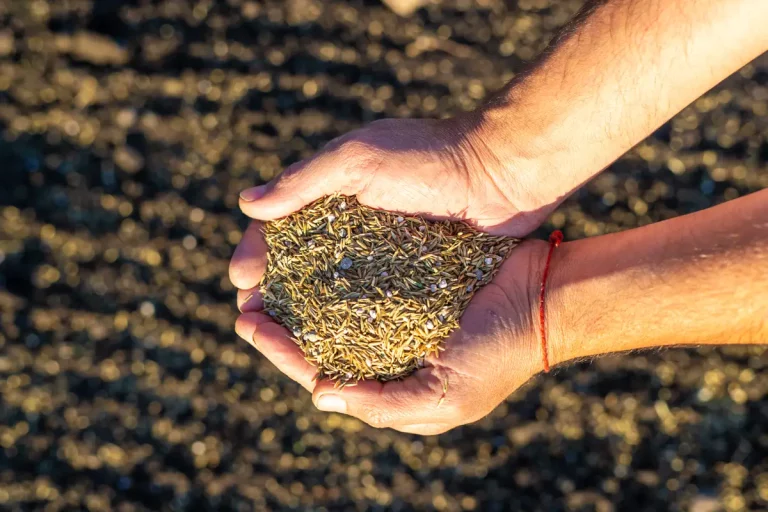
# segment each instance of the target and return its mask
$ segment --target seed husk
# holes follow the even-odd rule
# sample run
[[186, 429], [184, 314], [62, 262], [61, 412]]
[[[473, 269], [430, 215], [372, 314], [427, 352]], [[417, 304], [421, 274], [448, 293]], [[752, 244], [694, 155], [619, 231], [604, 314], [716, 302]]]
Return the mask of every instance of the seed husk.
[[288, 328], [307, 360], [317, 367], [318, 376], [347, 386], [361, 379], [393, 380], [404, 377], [418, 369], [425, 359], [442, 349], [442, 342], [458, 327], [460, 317], [474, 294], [492, 279], [511, 250], [521, 240], [479, 232], [461, 221], [429, 221], [420, 217], [400, 215], [363, 206], [352, 196], [333, 195], [322, 198], [289, 216], [265, 223], [264, 234], [268, 248], [267, 269], [260, 284], [265, 307], [278, 323]]

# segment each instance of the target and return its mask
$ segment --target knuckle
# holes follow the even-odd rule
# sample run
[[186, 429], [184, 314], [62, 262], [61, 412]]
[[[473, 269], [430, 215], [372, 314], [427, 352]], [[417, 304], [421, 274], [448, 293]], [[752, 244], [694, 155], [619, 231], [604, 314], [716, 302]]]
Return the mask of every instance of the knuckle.
[[296, 180], [300, 179], [303, 170], [308, 163], [304, 161], [300, 161], [292, 164], [285, 168], [278, 176], [275, 183], [275, 187], [281, 187], [290, 186]]
[[325, 151], [334, 151], [338, 149], [342, 144], [352, 136], [352, 134], [349, 133], [336, 137], [327, 142], [322, 148]]
[[339, 146], [338, 150], [343, 158], [354, 159], [364, 159], [368, 157], [371, 152], [375, 150], [373, 145], [366, 141], [359, 138], [354, 138], [343, 143]]
[[375, 428], [385, 428], [391, 426], [393, 423], [393, 416], [390, 412], [374, 407], [367, 407], [362, 410], [361, 419], [369, 425]]

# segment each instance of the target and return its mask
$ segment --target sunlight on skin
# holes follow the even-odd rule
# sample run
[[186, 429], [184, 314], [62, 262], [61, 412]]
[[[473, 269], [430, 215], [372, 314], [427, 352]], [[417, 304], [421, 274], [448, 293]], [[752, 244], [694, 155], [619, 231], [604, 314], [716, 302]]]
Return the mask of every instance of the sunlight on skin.
[[[268, 220], [285, 216], [329, 193], [357, 195], [361, 203], [372, 207], [441, 219], [460, 219], [489, 232], [524, 237], [540, 225], [562, 200], [712, 86], [768, 49], [768, 3], [763, 0], [612, 0], [590, 3], [556, 38], [546, 54], [476, 111], [445, 120], [381, 120], [332, 141], [312, 158], [292, 165], [269, 184], [242, 191], [239, 206], [252, 219]], [[515, 249], [492, 284], [479, 291], [462, 318], [461, 327], [447, 342], [443, 356], [410, 379], [391, 384], [368, 383], [333, 393], [329, 384], [312, 382], [314, 372], [284, 330], [258, 311], [263, 302], [255, 289], [264, 270], [266, 248], [257, 223], [250, 225], [233, 257], [229, 276], [239, 292], [238, 305], [248, 312], [239, 318], [236, 331], [290, 377], [314, 392], [315, 403], [322, 408], [347, 412], [373, 425], [426, 434], [441, 432], [484, 416], [514, 390], [542, 369], [536, 322], [538, 282], [546, 244], [530, 241]], [[765, 239], [765, 233], [739, 215], [767, 216], [757, 195], [713, 209], [726, 214], [724, 221], [706, 212], [616, 235], [562, 245], [553, 262], [552, 303], [554, 362], [656, 344], [691, 342], [677, 327], [680, 313], [671, 306], [657, 314], [671, 325], [658, 322], [649, 330], [639, 308], [620, 302], [619, 297], [652, 297], [655, 281], [636, 291], [638, 269], [651, 276], [650, 261], [660, 281], [680, 285], [656, 290], [673, 297], [672, 305], [702, 304], [678, 263], [685, 262], [696, 283], [710, 285], [710, 296], [717, 296], [726, 282], [715, 279], [689, 244], [707, 248], [715, 242], [746, 251], [743, 243]], [[751, 293], [751, 304], [763, 305], [767, 298], [754, 288], [768, 272], [763, 258], [738, 258], [733, 251], [718, 255], [717, 268], [729, 271], [726, 292]], [[724, 320], [742, 319], [743, 324], [727, 326], [746, 340], [758, 339], [751, 308], [740, 308]], [[592, 295], [608, 311], [618, 311], [614, 317], [567, 316]], [[724, 312], [701, 308], [684, 314], [705, 326]], [[639, 339], [621, 333], [629, 321], [639, 333], [657, 331], [659, 336]], [[654, 249], [615, 253], [616, 243]], [[581, 280], [568, 282], [557, 265], [579, 276]], [[657, 242], [678, 237], [681, 232], [696, 234], [666, 245]], [[726, 225], [737, 237], [722, 238], [719, 229]], [[645, 313], [664, 301], [651, 299]], [[627, 346], [616, 346], [615, 339], [626, 340]], [[595, 336], [595, 324], [604, 329]]]

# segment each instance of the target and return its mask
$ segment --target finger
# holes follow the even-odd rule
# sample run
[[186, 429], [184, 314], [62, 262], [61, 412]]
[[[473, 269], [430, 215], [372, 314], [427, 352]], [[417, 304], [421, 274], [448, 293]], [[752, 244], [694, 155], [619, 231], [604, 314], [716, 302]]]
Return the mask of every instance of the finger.
[[438, 376], [434, 367], [420, 369], [412, 375], [400, 381], [391, 381], [383, 383], [376, 381], [361, 381], [355, 385], [336, 389], [332, 382], [325, 380], [317, 383], [313, 395], [313, 401], [320, 410], [344, 413], [358, 418], [372, 426], [379, 428], [389, 427], [398, 429], [407, 425], [439, 423], [454, 424], [463, 423], [455, 417], [458, 413], [454, 402], [448, 400], [443, 381]]
[[314, 387], [314, 377], [317, 369], [305, 360], [301, 351], [292, 339], [285, 328], [277, 324], [267, 315], [260, 313], [244, 313], [236, 321], [235, 330], [239, 336], [250, 343], [281, 371], [287, 376], [297, 382], [311, 393]]
[[246, 230], [232, 257], [229, 268], [229, 274], [232, 284], [238, 289], [251, 289], [257, 285], [266, 269], [267, 261], [267, 246], [262, 233], [262, 223], [258, 221], [253, 221]]
[[269, 220], [285, 217], [321, 197], [335, 193], [354, 195], [358, 190], [358, 165], [366, 159], [365, 154], [356, 158], [348, 157], [350, 151], [334, 147], [320, 153], [311, 159], [293, 164], [286, 169], [278, 176], [267, 184], [244, 190], [240, 195], [240, 205], [242, 212], [253, 219]]
[[239, 310], [243, 313], [260, 311], [264, 308], [263, 297], [257, 286], [246, 290], [238, 290], [237, 297], [237, 305]]

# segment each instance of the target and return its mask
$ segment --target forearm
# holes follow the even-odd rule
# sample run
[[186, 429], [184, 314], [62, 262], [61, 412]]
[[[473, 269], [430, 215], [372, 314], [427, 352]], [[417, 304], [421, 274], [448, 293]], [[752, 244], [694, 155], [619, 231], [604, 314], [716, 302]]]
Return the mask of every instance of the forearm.
[[[503, 168], [507, 185], [542, 195], [543, 206], [558, 202], [620, 156], [687, 105], [723, 79], [768, 49], [768, 3], [764, 0], [609, 0], [589, 2], [580, 15], [553, 41], [550, 48], [528, 72], [518, 77], [485, 106], [467, 117], [491, 164]], [[537, 172], [519, 172], [532, 168]]]
[[564, 244], [556, 251], [547, 302], [547, 323], [552, 341], [550, 356], [552, 364], [611, 352], [653, 347], [693, 344], [735, 344], [768, 343], [768, 189], [704, 211], [629, 231]]

